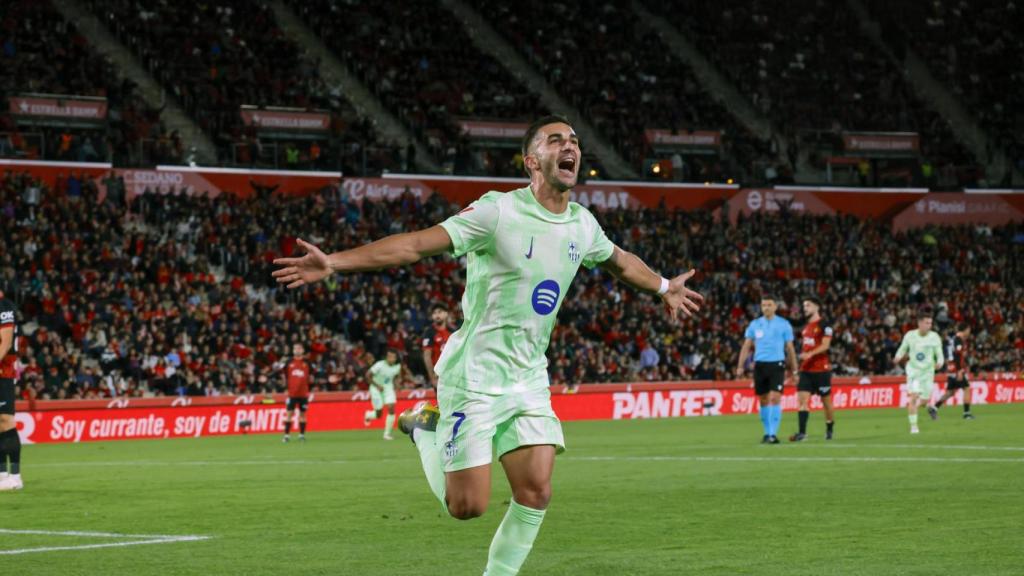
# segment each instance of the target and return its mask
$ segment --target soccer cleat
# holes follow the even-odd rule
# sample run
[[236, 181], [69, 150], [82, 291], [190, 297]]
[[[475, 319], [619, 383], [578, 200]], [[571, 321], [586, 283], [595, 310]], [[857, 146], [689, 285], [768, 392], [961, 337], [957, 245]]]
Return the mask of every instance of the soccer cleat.
[[770, 443], [770, 437], [769, 435], [765, 435], [762, 437], [761, 444], [766, 444]]
[[929, 415], [932, 420], [937, 420], [938, 418], [938, 409], [930, 405], [927, 409]]
[[773, 435], [769, 437], [768, 442], [770, 444], [780, 444], [780, 441], [777, 436]]
[[0, 482], [0, 491], [14, 491], [23, 489], [23, 483], [19, 475], [7, 475], [9, 476]]
[[282, 439], [282, 442], [285, 443], [289, 443], [290, 441], [290, 436], [288, 435], [284, 435]]
[[424, 404], [421, 408], [417, 409], [410, 408], [405, 410], [398, 418], [398, 428], [401, 432], [410, 436], [414, 443], [413, 431], [418, 428], [427, 431], [435, 431], [437, 426], [440, 415], [438, 408], [430, 404]]
[[910, 433], [913, 434], [919, 434], [919, 428], [915, 425], [913, 426], [911, 426]]
[[972, 413], [968, 412], [963, 414], [963, 419], [967, 420], [971, 420], [975, 419], [975, 417]]
[[306, 439], [307, 438], [303, 435], [305, 434], [300, 434], [298, 439], [301, 443], [305, 443]]
[[384, 440], [393, 440], [393, 436], [390, 434], [385, 434], [383, 437]]
[[804, 433], [797, 433], [790, 436], [789, 439], [790, 442], [800, 442], [805, 440], [806, 438], [806, 434]]
[[832, 440], [833, 438], [833, 431], [831, 430], [827, 430], [825, 439], [828, 440]]

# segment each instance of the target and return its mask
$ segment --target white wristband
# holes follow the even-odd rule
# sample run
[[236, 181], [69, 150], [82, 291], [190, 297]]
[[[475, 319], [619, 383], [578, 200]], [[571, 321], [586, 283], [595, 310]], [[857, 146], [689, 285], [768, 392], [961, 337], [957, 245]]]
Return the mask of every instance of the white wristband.
[[670, 282], [667, 278], [661, 277], [661, 285], [658, 291], [658, 295], [664, 295], [669, 290]]

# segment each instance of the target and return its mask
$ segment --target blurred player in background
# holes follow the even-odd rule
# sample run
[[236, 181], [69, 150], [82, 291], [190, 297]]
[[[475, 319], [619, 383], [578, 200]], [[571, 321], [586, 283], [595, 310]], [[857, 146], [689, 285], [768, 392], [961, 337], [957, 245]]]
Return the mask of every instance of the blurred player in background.
[[807, 424], [809, 419], [809, 402], [812, 394], [819, 395], [823, 403], [826, 423], [826, 440], [833, 439], [834, 411], [831, 395], [831, 366], [828, 353], [833, 335], [833, 328], [820, 317], [821, 301], [814, 297], [809, 297], [803, 300], [803, 310], [808, 321], [802, 330], [801, 351], [799, 358], [801, 364], [797, 388], [799, 405], [798, 418], [799, 431], [790, 437], [790, 441], [803, 441], [806, 437]]
[[451, 334], [451, 328], [448, 323], [449, 317], [449, 311], [444, 304], [438, 303], [433, 305], [431, 315], [432, 325], [425, 330], [422, 340], [423, 359], [430, 382], [436, 393], [438, 379], [434, 366]]
[[[402, 414], [401, 427], [414, 439], [430, 488], [451, 516], [465, 520], [483, 515], [491, 496], [491, 467], [496, 451], [512, 491], [510, 505], [490, 545], [485, 576], [515, 576], [533, 547], [551, 497], [551, 483], [556, 453], [565, 450], [562, 429], [551, 405], [546, 353], [559, 308], [580, 266], [599, 266], [627, 284], [658, 296], [671, 317], [696, 313], [702, 297], [685, 286], [695, 270], [669, 280], [652, 271], [640, 258], [613, 245], [588, 209], [568, 199], [577, 181], [582, 155], [576, 133], [565, 118], [550, 115], [531, 123], [523, 137], [522, 152], [530, 185], [507, 193], [490, 192], [439, 225], [413, 233], [394, 235], [362, 247], [329, 255], [300, 240], [305, 257], [276, 259], [278, 281], [293, 288], [321, 280], [333, 272], [353, 272], [405, 265], [445, 252], [467, 257], [467, 279], [462, 305], [465, 322], [451, 338], [437, 364], [439, 409], [429, 406]], [[438, 567], [445, 571], [458, 571], [458, 567]]]
[[971, 331], [969, 324], [961, 323], [950, 342], [948, 350], [949, 359], [947, 385], [945, 392], [936, 403], [934, 407], [929, 409], [930, 414], [934, 413], [936, 418], [938, 410], [951, 398], [955, 395], [958, 390], [962, 390], [963, 419], [975, 419], [971, 411], [971, 392], [969, 378], [969, 339]]
[[379, 360], [370, 367], [367, 373], [367, 378], [370, 385], [370, 393], [372, 409], [367, 411], [364, 416], [364, 425], [369, 426], [374, 419], [380, 418], [383, 409], [387, 411], [383, 439], [388, 440], [393, 439], [391, 432], [396, 419], [395, 408], [396, 403], [395, 380], [403, 373], [403, 366], [399, 361], [398, 351], [388, 349], [384, 360]]
[[918, 328], [907, 332], [893, 360], [898, 364], [907, 359], [906, 372], [907, 379], [906, 388], [909, 397], [908, 404], [908, 416], [911, 434], [918, 434], [918, 408], [929, 401], [933, 392], [935, 371], [941, 368], [944, 362], [941, 338], [931, 330], [933, 322], [931, 307], [922, 307], [918, 314]]
[[284, 442], [289, 442], [293, 419], [297, 412], [299, 423], [299, 440], [304, 442], [306, 429], [310, 376], [310, 369], [304, 358], [304, 346], [300, 343], [295, 343], [292, 350], [293, 358], [285, 368], [285, 377], [288, 396], [286, 406]]
[[752, 349], [754, 354], [754, 387], [760, 403], [760, 416], [764, 432], [762, 443], [779, 444], [777, 433], [781, 423], [782, 413], [781, 400], [786, 374], [786, 363], [795, 376], [798, 369], [793, 341], [793, 330], [789, 321], [776, 315], [777, 304], [773, 296], [766, 294], [761, 299], [762, 316], [750, 323], [744, 333], [745, 339], [742, 346], [736, 371], [737, 377], [742, 378], [744, 374], [744, 367]]
[[15, 389], [17, 349], [17, 333], [15, 321], [15, 305], [4, 297], [4, 293], [0, 290], [0, 491], [17, 490], [24, 488], [20, 473], [20, 464], [21, 444], [14, 418], [16, 393]]

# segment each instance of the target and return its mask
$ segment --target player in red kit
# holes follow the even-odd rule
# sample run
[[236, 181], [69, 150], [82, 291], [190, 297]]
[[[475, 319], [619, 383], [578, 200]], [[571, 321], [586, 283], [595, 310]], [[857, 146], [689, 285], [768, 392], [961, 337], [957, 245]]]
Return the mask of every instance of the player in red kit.
[[308, 404], [310, 377], [310, 369], [304, 358], [304, 346], [300, 343], [295, 343], [293, 347], [293, 357], [285, 368], [285, 377], [288, 394], [286, 406], [284, 442], [289, 442], [294, 413], [298, 412], [299, 424], [299, 440], [305, 442], [306, 421], [306, 415]]
[[431, 314], [432, 326], [426, 329], [422, 338], [423, 359], [430, 382], [432, 387], [436, 390], [438, 378], [434, 370], [434, 365], [440, 356], [444, 346], [451, 334], [451, 328], [448, 323], [449, 313], [445, 305], [438, 303], [433, 305]]
[[965, 323], [961, 323], [950, 342], [948, 357], [950, 361], [948, 365], [948, 376], [946, 390], [934, 406], [929, 408], [929, 413], [933, 419], [937, 419], [939, 409], [960, 390], [962, 390], [963, 419], [974, 420], [974, 416], [971, 412], [971, 391], [969, 379], [969, 360], [970, 356], [969, 339], [971, 332], [970, 326]]
[[[15, 364], [17, 357], [17, 332], [15, 320], [15, 305], [4, 297], [4, 293], [0, 290], [0, 491], [19, 490], [23, 485], [20, 474], [20, 462], [21, 444], [14, 419], [15, 409], [15, 381], [16, 377]], [[11, 463], [8, 470], [8, 459]]]
[[812, 394], [820, 395], [824, 407], [826, 423], [826, 441], [833, 438], [834, 414], [831, 393], [831, 365], [828, 352], [833, 335], [833, 328], [821, 319], [820, 313], [821, 303], [816, 297], [809, 297], [803, 300], [803, 311], [808, 320], [802, 331], [801, 338], [802, 347], [799, 359], [801, 363], [798, 384], [798, 392], [799, 410], [798, 415], [799, 431], [790, 437], [790, 441], [799, 442], [806, 438], [807, 423], [809, 418], [809, 401]]

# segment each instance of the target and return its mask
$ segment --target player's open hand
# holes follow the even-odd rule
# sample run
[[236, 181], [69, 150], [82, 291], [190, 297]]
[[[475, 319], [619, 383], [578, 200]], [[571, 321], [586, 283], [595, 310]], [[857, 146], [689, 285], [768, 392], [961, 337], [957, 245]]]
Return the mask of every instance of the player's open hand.
[[297, 258], [279, 258], [272, 261], [276, 266], [284, 266], [271, 274], [276, 278], [278, 283], [286, 284], [288, 288], [297, 288], [304, 285], [314, 283], [327, 277], [331, 272], [327, 255], [317, 247], [301, 239], [297, 239], [297, 243], [307, 252], [304, 256]]
[[668, 291], [661, 297], [669, 308], [672, 318], [678, 318], [680, 313], [686, 317], [690, 317], [700, 309], [700, 304], [704, 299], [702, 295], [686, 287], [686, 282], [695, 274], [695, 270], [693, 269], [670, 280]]

